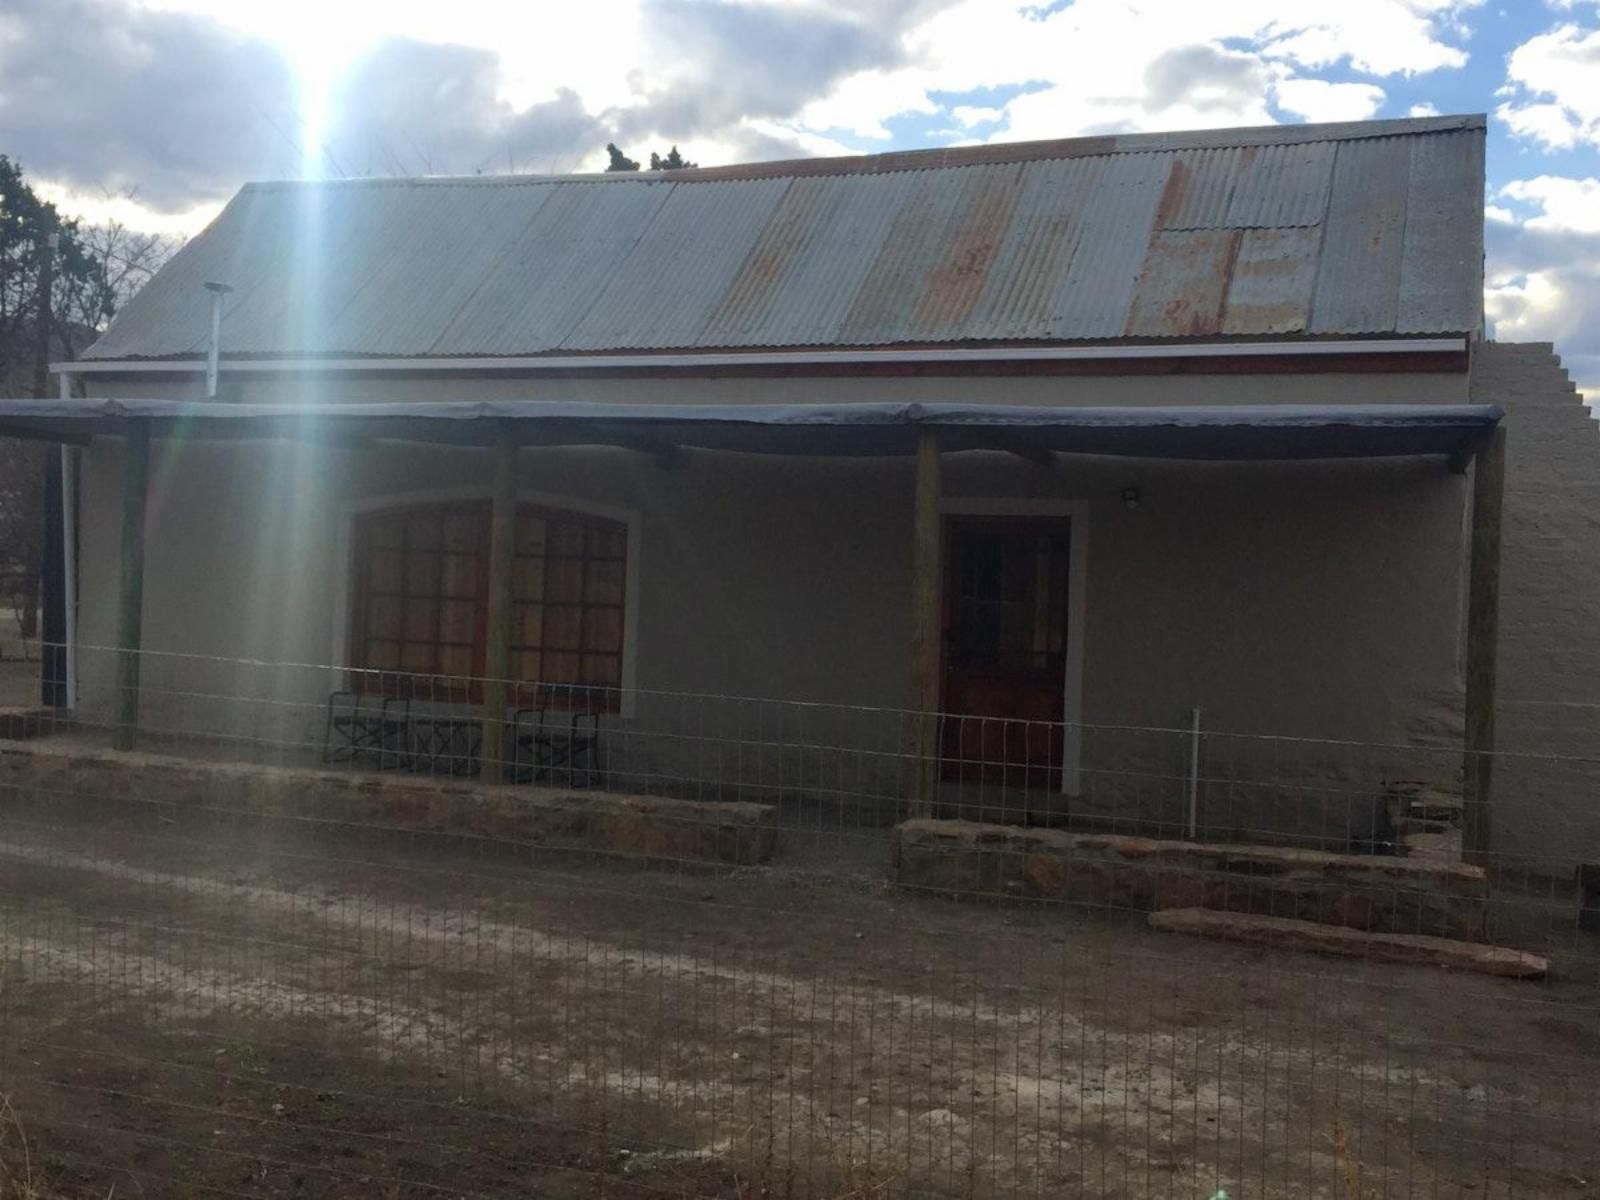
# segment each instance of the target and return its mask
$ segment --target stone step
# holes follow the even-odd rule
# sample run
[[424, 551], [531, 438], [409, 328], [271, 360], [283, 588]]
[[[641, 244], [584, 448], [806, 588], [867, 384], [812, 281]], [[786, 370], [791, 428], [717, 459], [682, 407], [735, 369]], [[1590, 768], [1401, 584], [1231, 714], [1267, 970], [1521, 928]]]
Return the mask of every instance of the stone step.
[[1154, 911], [1147, 919], [1153, 928], [1286, 949], [1370, 959], [1375, 961], [1432, 965], [1515, 979], [1541, 979], [1548, 973], [1548, 959], [1513, 949], [1416, 934], [1376, 933], [1296, 919], [1193, 908]]

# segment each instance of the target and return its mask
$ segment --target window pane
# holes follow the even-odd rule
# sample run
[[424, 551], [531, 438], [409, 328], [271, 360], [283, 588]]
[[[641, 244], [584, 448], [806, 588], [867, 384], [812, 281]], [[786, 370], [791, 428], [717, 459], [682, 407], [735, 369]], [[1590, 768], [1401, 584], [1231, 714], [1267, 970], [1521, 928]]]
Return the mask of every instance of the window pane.
[[407, 544], [410, 549], [429, 549], [436, 550], [440, 548], [443, 515], [439, 510], [414, 512], [407, 524]]
[[584, 562], [577, 559], [552, 559], [549, 564], [545, 584], [545, 598], [548, 603], [580, 603], [583, 599]]
[[399, 667], [399, 645], [398, 641], [375, 640], [368, 643], [365, 666], [377, 670], [393, 670]]
[[542, 599], [544, 594], [544, 562], [542, 557], [519, 557], [514, 564], [513, 593], [515, 599], [536, 601]]
[[478, 594], [479, 564], [475, 556], [448, 554], [443, 561], [442, 596], [470, 598]]
[[369, 586], [372, 591], [393, 594], [402, 591], [403, 570], [404, 555], [396, 551], [380, 551], [373, 555], [371, 572], [369, 578]]
[[406, 570], [406, 593], [412, 596], [435, 596], [439, 593], [441, 569], [439, 555], [429, 552], [413, 552], [407, 555]]
[[545, 609], [543, 646], [547, 649], [580, 649], [582, 645], [582, 622], [583, 612], [579, 606], [549, 606]]
[[443, 643], [472, 646], [476, 629], [476, 605], [470, 601], [447, 600], [441, 605], [439, 625], [439, 640]]
[[624, 564], [619, 560], [607, 561], [591, 561], [585, 565], [586, 579], [583, 599], [591, 603], [610, 605], [621, 605], [623, 598], [625, 577]]
[[545, 552], [546, 524], [544, 518], [525, 512], [519, 515], [516, 528], [515, 551], [518, 555], [536, 555], [542, 557]]
[[548, 552], [551, 556], [572, 557], [582, 557], [585, 552], [585, 527], [575, 523], [560, 521], [553, 521], [549, 523]]
[[548, 653], [544, 656], [545, 668], [542, 682], [553, 684], [570, 684], [584, 682], [581, 677], [581, 656], [575, 653]]
[[439, 649], [439, 670], [444, 674], [458, 676], [469, 676], [474, 674], [472, 652], [472, 648], [469, 644], [462, 646], [444, 646]]
[[444, 549], [448, 552], [477, 554], [483, 518], [479, 513], [470, 510], [450, 512], [444, 519]]
[[537, 648], [543, 645], [543, 608], [539, 605], [519, 604], [516, 613], [516, 622], [513, 628], [513, 643], [522, 647]]
[[622, 610], [618, 608], [591, 608], [584, 613], [583, 650], [594, 651], [618, 652], [622, 649], [623, 633]]
[[372, 596], [368, 603], [366, 635], [370, 639], [383, 639], [398, 640], [401, 636], [401, 603], [397, 598], [384, 596]]
[[439, 612], [438, 603], [431, 599], [408, 599], [405, 604], [404, 633], [406, 641], [431, 642], [438, 639]]

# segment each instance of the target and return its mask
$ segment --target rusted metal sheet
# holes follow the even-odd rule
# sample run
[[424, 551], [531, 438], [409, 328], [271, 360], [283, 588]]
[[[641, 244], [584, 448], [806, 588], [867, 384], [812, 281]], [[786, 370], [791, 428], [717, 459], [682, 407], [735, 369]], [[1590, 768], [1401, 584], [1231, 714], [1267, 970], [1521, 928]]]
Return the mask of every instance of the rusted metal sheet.
[[1410, 177], [1412, 138], [1375, 138], [1341, 144], [1334, 167], [1309, 330], [1315, 333], [1364, 333], [1394, 331], [1401, 323], [1398, 318], [1399, 287]]
[[988, 169], [973, 181], [965, 204], [958, 214], [939, 254], [933, 259], [924, 281], [920, 301], [912, 319], [911, 336], [920, 341], [950, 340], [964, 336], [972, 311], [980, 299], [1007, 233], [1022, 187], [1023, 166], [1014, 164]]
[[822, 345], [833, 343], [908, 194], [923, 181], [920, 173], [901, 172], [849, 179], [812, 177], [795, 180], [735, 277], [700, 338], [701, 346], [788, 345]]
[[[951, 319], [950, 309], [974, 306], [1016, 197], [1002, 194], [1016, 189], [1019, 167], [1015, 164], [958, 169], [947, 180], [924, 174], [905, 198], [838, 334], [842, 345], [959, 339], [958, 320]], [[952, 252], [963, 236], [991, 247], [965, 280], [952, 262]]]
[[1074, 255], [1055, 283], [1049, 336], [1068, 339], [1116, 338], [1123, 334], [1142, 263], [1148, 250], [1156, 210], [1169, 164], [1165, 155], [1129, 154], [1098, 160], [1093, 181], [1083, 192], [1081, 209], [1082, 229]]
[[1230, 227], [1229, 210], [1245, 159], [1256, 151], [1254, 147], [1228, 147], [1181, 152], [1173, 157], [1156, 220], [1158, 229], [1205, 229]]
[[693, 346], [792, 181], [781, 179], [677, 184], [647, 228], [641, 231], [634, 248], [621, 260], [600, 297], [560, 345], [566, 350], [602, 350], [622, 345], [649, 348]]
[[1330, 179], [1338, 143], [1331, 141], [1313, 141], [1304, 143], [1250, 147], [1241, 157], [1238, 176], [1223, 224], [1237, 228], [1258, 228], [1307, 226], [1320, 224], [1327, 208]]
[[969, 337], [1035, 339], [1049, 337], [1056, 308], [1056, 290], [1076, 253], [1084, 230], [1087, 200], [1108, 158], [1026, 163], [1009, 226], [985, 282], [984, 291], [968, 320]]
[[1220, 332], [1226, 335], [1298, 334], [1306, 329], [1310, 311], [1320, 235], [1314, 226], [1241, 230], [1238, 249], [1226, 293]]
[[1164, 230], [1154, 235], [1142, 268], [1125, 331], [1129, 337], [1177, 338], [1213, 335], [1220, 332], [1222, 309], [1239, 244], [1238, 231], [1205, 229], [1199, 230]]
[[714, 170], [607, 176], [386, 180], [248, 187], [125, 308], [88, 358], [194, 356], [207, 341], [210, 279], [234, 287], [224, 319], [224, 352], [256, 355], [507, 356], [586, 351], [1163, 338], [1473, 331], [1481, 325], [1482, 118], [1456, 118], [1097, 138]]

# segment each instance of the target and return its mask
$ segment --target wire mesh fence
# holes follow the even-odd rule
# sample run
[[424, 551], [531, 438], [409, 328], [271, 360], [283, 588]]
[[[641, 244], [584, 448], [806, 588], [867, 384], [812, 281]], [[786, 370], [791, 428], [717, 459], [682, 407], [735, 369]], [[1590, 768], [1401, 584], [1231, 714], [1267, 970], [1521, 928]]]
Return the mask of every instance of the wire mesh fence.
[[[643, 691], [510, 684], [499, 730], [484, 734], [483, 683], [172, 655], [142, 655], [135, 749], [120, 752], [114, 652], [79, 647], [75, 711], [7, 715], [0, 781], [0, 1196], [17, 1195], [1066, 1196], [1589, 1196], [1600, 1194], [1600, 933], [1586, 814], [1600, 757], [1499, 755], [1492, 842], [1484, 862], [1462, 861], [1461, 749], [1233, 734], [1184, 719], [1165, 729], [941, 719], [937, 792], [924, 808], [906, 800], [916, 715], [885, 709]], [[1507, 791], [1528, 781], [1559, 802], [1540, 807]]]

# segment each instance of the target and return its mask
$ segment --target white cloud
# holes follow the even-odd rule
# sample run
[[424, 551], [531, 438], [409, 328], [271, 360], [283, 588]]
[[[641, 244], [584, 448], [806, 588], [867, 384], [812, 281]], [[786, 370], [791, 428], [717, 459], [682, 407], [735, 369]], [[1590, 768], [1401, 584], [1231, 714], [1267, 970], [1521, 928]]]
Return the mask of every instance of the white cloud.
[[1485, 220], [1510, 224], [1514, 224], [1517, 219], [1514, 213], [1503, 207], [1491, 204], [1485, 207]]
[[1499, 107], [1497, 114], [1517, 135], [1551, 148], [1568, 148], [1582, 142], [1600, 145], [1600, 44], [1600, 27], [1587, 29], [1570, 22], [1536, 36], [1516, 47], [1507, 59], [1507, 74], [1513, 97]]
[[1268, 99], [1276, 81], [1302, 80], [1319, 86], [1288, 88], [1284, 110], [1319, 120], [1371, 115], [1383, 95], [1373, 83], [1325, 83], [1305, 77], [1338, 62], [1375, 75], [1408, 75], [1463, 65], [1467, 56], [1456, 20], [1478, 0], [1347, 0], [1336, 7], [1286, 6], [1278, 0], [1247, 0], [1202, 4], [1179, 0], [1079, 0], [1040, 17], [1037, 6], [1013, 0], [957, 0], [907, 28], [901, 38], [905, 61], [841, 80], [800, 113], [800, 123], [881, 138], [895, 115], [931, 112], [929, 94], [1033, 84], [1005, 106], [1009, 122], [990, 136], [998, 138], [1060, 137], [1083, 133], [1267, 123], [1275, 119]]
[[1440, 109], [1431, 102], [1424, 101], [1411, 105], [1408, 110], [1407, 115], [1414, 118], [1430, 117], [1440, 115]]
[[1502, 207], [1491, 206], [1486, 233], [1487, 249], [1485, 307], [1501, 340], [1554, 341], [1579, 387], [1590, 397], [1600, 396], [1600, 302], [1600, 179], [1544, 175], [1510, 182], [1497, 190], [1500, 197], [1535, 210], [1523, 219]]
[[1332, 82], [1316, 79], [1289, 79], [1274, 84], [1274, 95], [1280, 108], [1314, 122], [1364, 120], [1374, 115], [1386, 98], [1383, 89], [1366, 83]]
[[1526, 228], [1555, 233], [1570, 232], [1600, 234], [1600, 179], [1542, 175], [1531, 179], [1515, 180], [1501, 187], [1498, 194], [1504, 197], [1538, 205], [1540, 212], [1525, 222]]
[[977, 125], [1003, 120], [1006, 114], [1004, 109], [992, 107], [979, 107], [959, 105], [950, 109], [950, 114], [960, 127], [969, 129]]

